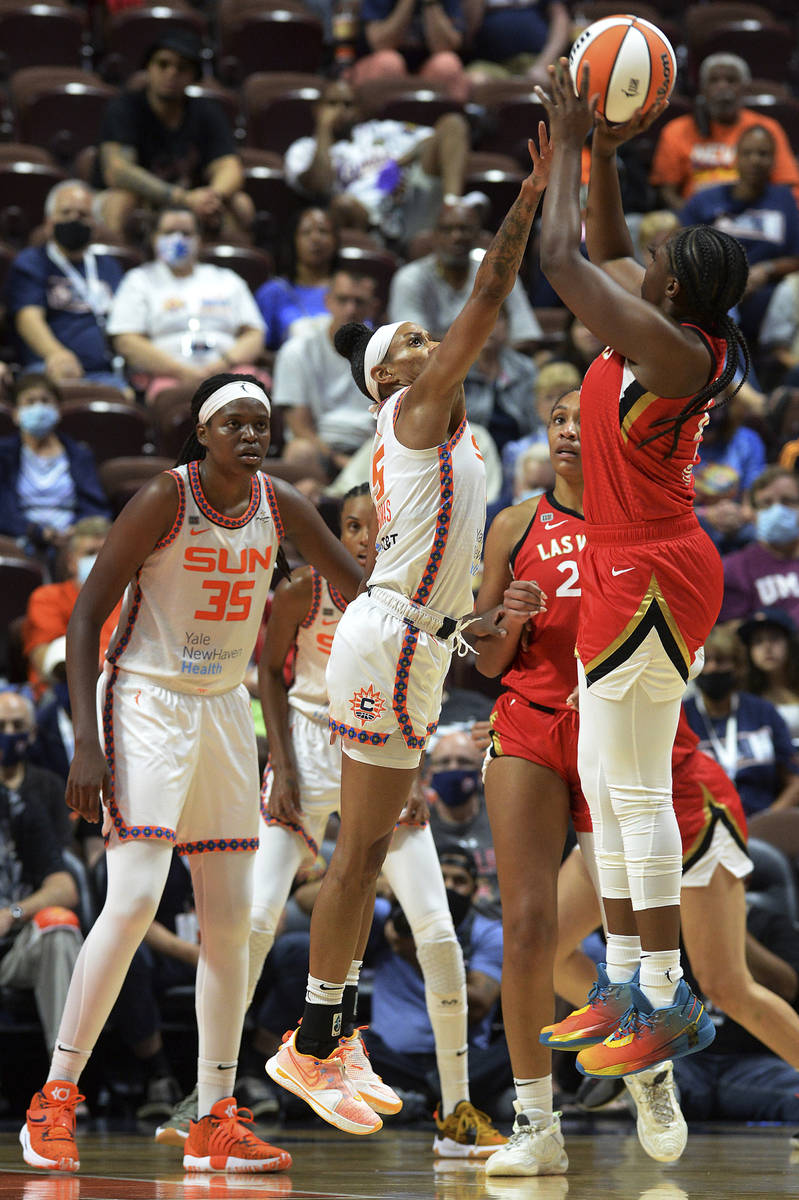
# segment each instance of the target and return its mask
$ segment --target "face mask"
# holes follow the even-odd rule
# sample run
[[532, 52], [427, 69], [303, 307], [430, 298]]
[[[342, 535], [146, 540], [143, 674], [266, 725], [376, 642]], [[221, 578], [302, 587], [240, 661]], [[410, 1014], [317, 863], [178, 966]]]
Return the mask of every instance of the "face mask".
[[76, 581], [81, 588], [86, 581], [97, 558], [96, 554], [82, 555], [77, 561], [76, 568]]
[[704, 672], [697, 677], [696, 682], [701, 691], [712, 701], [722, 700], [728, 696], [735, 690], [736, 684], [735, 672], [731, 670]]
[[436, 792], [442, 803], [447, 807], [454, 807], [464, 804], [478, 789], [480, 778], [480, 771], [472, 769], [456, 769], [438, 772], [431, 777], [430, 785]]
[[0, 764], [4, 767], [11, 767], [15, 766], [24, 759], [29, 740], [28, 733], [12, 732], [0, 732]]
[[69, 252], [75, 252], [83, 250], [89, 244], [92, 234], [92, 227], [85, 221], [77, 219], [54, 223], [54, 234], [56, 242]]
[[787, 545], [799, 538], [799, 510], [780, 503], [776, 503], [756, 512], [756, 531], [757, 539], [768, 544], [778, 546]]
[[198, 238], [181, 232], [172, 233], [158, 236], [155, 243], [157, 257], [168, 266], [180, 265], [192, 260], [196, 257]]
[[455, 927], [458, 927], [465, 918], [471, 906], [471, 897], [454, 890], [447, 888], [446, 893], [449, 908]]
[[18, 422], [22, 431], [35, 437], [44, 437], [55, 428], [59, 421], [59, 410], [49, 403], [38, 402], [18, 410]]

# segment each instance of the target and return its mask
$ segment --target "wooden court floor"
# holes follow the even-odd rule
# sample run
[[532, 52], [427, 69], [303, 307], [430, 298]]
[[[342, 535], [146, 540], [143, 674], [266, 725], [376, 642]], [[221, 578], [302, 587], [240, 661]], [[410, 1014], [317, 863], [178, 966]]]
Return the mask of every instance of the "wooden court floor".
[[789, 1197], [799, 1199], [799, 1151], [791, 1150], [789, 1129], [781, 1127], [753, 1128], [734, 1126], [692, 1129], [687, 1149], [679, 1163], [664, 1167], [650, 1160], [640, 1149], [631, 1123], [594, 1125], [588, 1133], [583, 1123], [564, 1122], [571, 1169], [566, 1177], [534, 1179], [487, 1179], [482, 1167], [459, 1161], [435, 1161], [432, 1154], [432, 1134], [426, 1130], [388, 1127], [367, 1138], [352, 1138], [321, 1127], [262, 1128], [263, 1135], [289, 1150], [295, 1160], [289, 1172], [262, 1176], [184, 1175], [178, 1152], [136, 1134], [87, 1132], [80, 1136], [81, 1169], [77, 1177], [31, 1172], [23, 1163], [15, 1132], [0, 1132], [0, 1200], [216, 1200], [281, 1197], [345, 1200], [425, 1198], [429, 1200], [482, 1200], [495, 1197], [515, 1200], [675, 1200]]

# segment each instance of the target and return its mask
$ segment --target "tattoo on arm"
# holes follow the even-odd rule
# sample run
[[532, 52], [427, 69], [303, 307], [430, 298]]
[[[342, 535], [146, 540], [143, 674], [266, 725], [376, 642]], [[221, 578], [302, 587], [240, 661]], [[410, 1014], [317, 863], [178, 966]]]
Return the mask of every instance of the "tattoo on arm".
[[103, 147], [102, 153], [104, 173], [107, 179], [112, 160], [115, 178], [112, 186], [131, 191], [147, 199], [162, 202], [169, 200], [173, 190], [173, 185], [157, 177], [136, 163], [136, 150], [131, 147], [115, 144], [111, 147]]

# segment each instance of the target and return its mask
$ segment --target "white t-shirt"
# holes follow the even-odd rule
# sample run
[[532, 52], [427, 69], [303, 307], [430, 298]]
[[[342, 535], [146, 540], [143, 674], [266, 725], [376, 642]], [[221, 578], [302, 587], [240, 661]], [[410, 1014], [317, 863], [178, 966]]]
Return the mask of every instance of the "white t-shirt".
[[219, 358], [231, 345], [244, 327], [265, 329], [264, 322], [252, 295], [241, 277], [230, 269], [199, 262], [188, 276], [176, 276], [163, 262], [155, 261], [133, 269], [125, 275], [115, 295], [107, 325], [109, 335], [134, 333], [146, 336], [160, 349], [176, 358], [189, 359], [199, 364]]

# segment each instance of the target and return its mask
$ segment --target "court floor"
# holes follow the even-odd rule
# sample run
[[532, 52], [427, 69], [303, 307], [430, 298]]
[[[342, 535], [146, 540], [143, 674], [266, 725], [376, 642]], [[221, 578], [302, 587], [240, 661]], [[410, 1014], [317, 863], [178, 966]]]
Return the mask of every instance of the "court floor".
[[480, 1166], [454, 1160], [435, 1161], [432, 1154], [432, 1134], [425, 1129], [385, 1129], [367, 1138], [348, 1137], [322, 1127], [261, 1128], [262, 1135], [289, 1150], [294, 1160], [289, 1172], [262, 1176], [184, 1175], [178, 1151], [134, 1134], [89, 1132], [80, 1136], [81, 1170], [77, 1176], [51, 1175], [26, 1169], [14, 1132], [0, 1132], [0, 1200], [214, 1200], [279, 1197], [321, 1200], [401, 1200], [424, 1197], [428, 1200], [480, 1200], [490, 1197], [524, 1200], [672, 1200], [747, 1198], [799, 1197], [799, 1151], [791, 1150], [789, 1128], [728, 1126], [692, 1130], [688, 1146], [680, 1162], [665, 1167], [652, 1161], [640, 1150], [632, 1123], [599, 1126], [586, 1133], [584, 1122], [564, 1122], [570, 1165], [568, 1176], [537, 1179], [488, 1179]]

